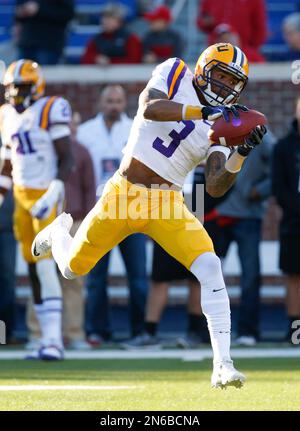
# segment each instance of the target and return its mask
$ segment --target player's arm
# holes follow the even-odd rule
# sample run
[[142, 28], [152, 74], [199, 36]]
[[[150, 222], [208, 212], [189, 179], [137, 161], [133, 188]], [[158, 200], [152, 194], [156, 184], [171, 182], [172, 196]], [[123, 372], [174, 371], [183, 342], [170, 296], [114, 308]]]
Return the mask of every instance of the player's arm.
[[194, 120], [207, 120], [212, 121], [223, 115], [226, 121], [229, 121], [229, 113], [231, 112], [234, 116], [238, 116], [238, 109], [242, 109], [241, 105], [224, 106], [220, 105], [215, 107], [209, 106], [204, 106], [200, 103], [194, 106], [192, 105], [179, 103], [172, 100], [174, 89], [178, 83], [180, 86], [180, 81], [174, 81], [174, 67], [179, 59], [171, 58], [162, 63], [155, 68], [149, 81], [146, 87], [141, 94], [139, 100], [139, 110], [145, 119], [155, 121], [171, 121]]
[[233, 173], [228, 171], [225, 167], [226, 161], [226, 155], [218, 151], [215, 151], [208, 157], [205, 168], [206, 188], [207, 193], [216, 198], [224, 195], [231, 187], [234, 183], [236, 178], [237, 173]]
[[71, 129], [70, 125], [72, 120], [72, 110], [67, 100], [61, 97], [58, 97], [53, 104], [49, 121], [49, 133], [57, 155], [57, 172], [56, 179], [65, 182], [68, 178], [74, 165], [74, 161], [72, 152], [71, 137]]
[[53, 142], [58, 158], [58, 170], [56, 178], [52, 180], [47, 190], [37, 202], [31, 207], [30, 211], [32, 216], [39, 219], [47, 219], [56, 205], [58, 214], [62, 211], [65, 194], [65, 188], [64, 183], [68, 178], [73, 167], [73, 160], [71, 148], [71, 141], [69, 136], [65, 136], [55, 140]]
[[182, 113], [182, 104], [168, 100], [168, 95], [158, 89], [146, 87], [143, 91], [140, 96], [139, 102], [142, 107], [142, 110], [144, 118], [155, 121], [180, 121]]
[[57, 154], [58, 162], [58, 169], [56, 178], [52, 180], [47, 190], [37, 202], [33, 206], [30, 211], [33, 217], [40, 219], [48, 218], [55, 205], [57, 205], [57, 212], [62, 212], [65, 190], [64, 182], [68, 179], [74, 164], [72, 153], [70, 136], [65, 136], [53, 141], [54, 146]]
[[74, 164], [71, 147], [70, 130], [71, 110], [67, 101], [62, 98], [58, 98], [54, 104], [51, 113], [49, 132], [51, 138], [57, 155], [57, 173], [56, 178], [52, 180], [47, 190], [38, 201], [34, 204], [30, 210], [33, 217], [40, 219], [47, 219], [56, 205], [57, 213], [61, 212], [63, 205], [65, 188], [64, 183], [68, 178]]
[[219, 151], [215, 151], [210, 154], [207, 160], [205, 171], [206, 185], [206, 190], [211, 196], [216, 198], [224, 195], [231, 187], [234, 183], [237, 175], [241, 169], [244, 162], [249, 154], [257, 145], [261, 144], [263, 137], [267, 130], [264, 126], [258, 126], [253, 131], [250, 136], [246, 139], [244, 144], [237, 147], [237, 148], [227, 160], [226, 155]]
[[238, 109], [246, 110], [248, 109], [240, 105], [224, 106], [222, 105], [214, 107], [198, 105], [197, 106], [189, 105], [185, 105], [168, 99], [168, 95], [162, 91], [151, 87], [146, 87], [143, 91], [140, 96], [139, 102], [142, 107], [142, 110], [144, 118], [154, 121], [171, 121], [194, 120], [207, 120], [212, 121], [223, 115], [225, 120], [229, 122], [229, 113], [231, 112], [235, 117], [239, 117]]

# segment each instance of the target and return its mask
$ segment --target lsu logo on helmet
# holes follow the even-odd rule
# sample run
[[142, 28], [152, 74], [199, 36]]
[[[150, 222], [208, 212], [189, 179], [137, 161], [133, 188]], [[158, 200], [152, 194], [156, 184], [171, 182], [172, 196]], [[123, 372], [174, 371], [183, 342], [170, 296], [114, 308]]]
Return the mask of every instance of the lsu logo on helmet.
[[27, 59], [22, 59], [12, 63], [7, 69], [4, 75], [3, 84], [5, 87], [5, 97], [8, 103], [12, 104], [18, 111], [24, 111], [34, 101], [35, 101], [44, 95], [45, 87], [45, 81], [40, 66], [34, 61]]
[[[222, 104], [228, 104], [233, 103], [236, 101], [247, 84], [249, 68], [248, 61], [245, 55], [241, 49], [228, 43], [218, 43], [209, 47], [200, 55], [195, 68], [195, 83], [196, 85], [203, 95], [208, 104], [214, 106]], [[229, 87], [212, 77], [213, 71], [215, 70], [220, 70], [224, 72], [229, 73], [239, 80], [233, 89]]]

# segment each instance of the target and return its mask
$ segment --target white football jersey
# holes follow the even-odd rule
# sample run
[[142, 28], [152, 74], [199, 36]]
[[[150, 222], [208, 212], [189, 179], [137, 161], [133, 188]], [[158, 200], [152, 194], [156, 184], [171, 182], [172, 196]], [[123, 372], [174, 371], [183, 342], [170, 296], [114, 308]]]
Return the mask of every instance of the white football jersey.
[[[220, 146], [211, 146], [207, 136], [208, 131], [212, 123], [204, 120], [190, 121], [175, 121], [163, 122], [148, 120], [143, 117], [141, 103], [133, 123], [127, 145], [123, 151], [124, 155], [129, 155], [139, 160], [162, 177], [178, 186], [182, 187], [188, 173], [202, 161], [207, 158], [212, 151], [223, 151], [228, 158], [230, 149]], [[199, 100], [193, 85], [193, 75], [183, 61], [177, 58], [171, 58], [156, 67], [147, 86], [164, 92], [169, 99], [182, 104], [199, 105]]]
[[22, 113], [18, 113], [10, 104], [3, 105], [0, 109], [0, 130], [2, 143], [1, 154], [1, 159], [10, 159], [12, 164], [12, 171], [13, 183], [18, 186], [35, 189], [46, 189], [57, 174], [57, 157], [53, 142], [53, 140], [61, 138], [70, 134], [69, 123], [71, 119], [71, 111], [69, 103], [64, 99], [60, 97], [43, 97], [35, 102]]

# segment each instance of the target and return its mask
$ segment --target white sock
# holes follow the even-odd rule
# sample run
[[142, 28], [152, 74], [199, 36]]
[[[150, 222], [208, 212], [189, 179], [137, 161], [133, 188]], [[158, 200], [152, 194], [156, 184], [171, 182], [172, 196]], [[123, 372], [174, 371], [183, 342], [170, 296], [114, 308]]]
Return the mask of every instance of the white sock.
[[61, 322], [62, 318], [62, 299], [60, 298], [52, 299], [50, 298], [41, 304], [35, 304], [34, 307], [35, 311], [40, 327], [42, 335], [41, 341], [41, 345], [44, 346], [55, 345], [62, 348], [62, 326]]
[[34, 308], [36, 316], [38, 321], [42, 336], [42, 340], [43, 338], [43, 334], [47, 333], [46, 332], [46, 316], [44, 312], [44, 304], [42, 303], [40, 304], [34, 304]]
[[56, 264], [55, 264], [54, 260], [49, 258], [50, 259], [43, 259], [39, 260], [36, 264], [36, 269], [37, 275], [39, 279], [41, 287], [41, 296], [42, 300], [51, 297], [57, 297], [61, 298], [62, 296], [61, 286], [59, 280]]
[[63, 344], [62, 339], [62, 298], [48, 298], [43, 301], [44, 310], [43, 310], [45, 317], [45, 327], [46, 325], [45, 331], [43, 334], [42, 344], [45, 346], [54, 345], [62, 348]]
[[214, 358], [214, 363], [227, 360], [230, 360], [230, 340], [231, 324], [229, 300], [222, 273], [220, 260], [213, 252], [207, 252], [197, 257], [191, 266], [190, 270], [197, 278], [201, 284], [201, 306], [208, 323]]
[[51, 259], [41, 259], [36, 264], [36, 268], [41, 287], [41, 295], [43, 303], [40, 311], [42, 339], [42, 345], [56, 345], [62, 348], [62, 293], [55, 262]]
[[72, 279], [76, 278], [76, 274], [71, 271], [68, 265], [70, 248], [71, 248], [71, 244], [73, 239], [69, 232], [64, 228], [60, 226], [55, 226], [51, 232], [52, 246], [52, 254], [58, 266], [61, 273], [64, 277], [68, 279]]

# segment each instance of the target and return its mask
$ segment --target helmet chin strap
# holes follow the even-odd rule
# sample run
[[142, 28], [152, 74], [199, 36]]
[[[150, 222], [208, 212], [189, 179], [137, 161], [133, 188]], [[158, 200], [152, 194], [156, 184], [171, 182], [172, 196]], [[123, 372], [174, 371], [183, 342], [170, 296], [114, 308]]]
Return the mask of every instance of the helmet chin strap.
[[[204, 90], [200, 84], [199, 86], [198, 80], [199, 79], [195, 78], [194, 82], [196, 86], [201, 93], [204, 98], [209, 105], [212, 106], [225, 105], [229, 104], [234, 100], [236, 96], [232, 94], [229, 94], [225, 99], [212, 91], [210, 81], [206, 86]], [[237, 84], [234, 90], [239, 91], [240, 89], [240, 84]], [[217, 100], [220, 98], [222, 100]]]
[[207, 102], [212, 106], [216, 106], [222, 104], [224, 104], [225, 100], [219, 101], [218, 102], [218, 97], [211, 89], [211, 85], [209, 82], [206, 89], [202, 91], [202, 93]]
[[16, 105], [15, 104], [15, 109], [20, 113], [24, 112], [31, 104], [31, 95], [29, 95], [25, 97], [22, 102]]
[[219, 96], [211, 90], [211, 83], [208, 83], [207, 86], [208, 87], [204, 90], [200, 89], [202, 88], [200, 86], [199, 88], [206, 101], [212, 106], [225, 105], [230, 104], [230, 103], [234, 98], [235, 96], [231, 94], [228, 95], [225, 99], [223, 98], [219, 101], [220, 96]]
[[230, 95], [224, 100], [224, 104], [226, 105], [230, 103], [234, 98], [234, 95]]
[[208, 95], [207, 93], [202, 93], [204, 97], [208, 104], [212, 106], [216, 106], [220, 104], [221, 103], [219, 103]]

